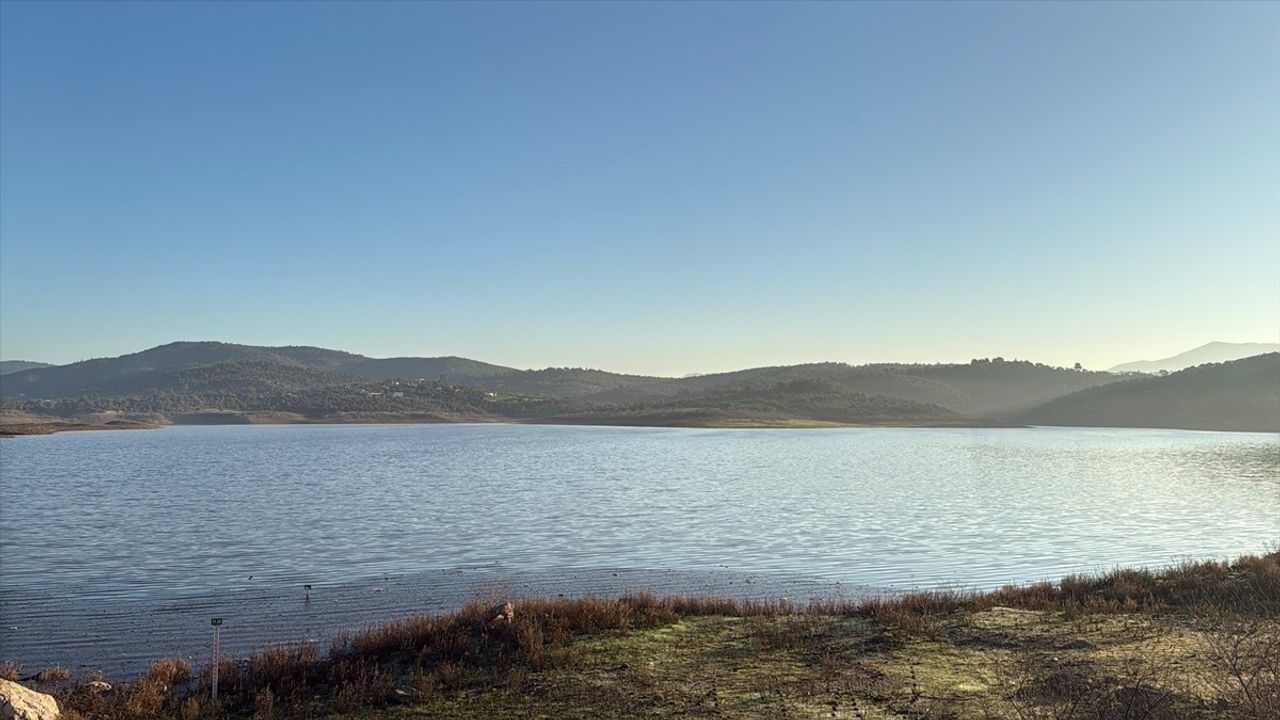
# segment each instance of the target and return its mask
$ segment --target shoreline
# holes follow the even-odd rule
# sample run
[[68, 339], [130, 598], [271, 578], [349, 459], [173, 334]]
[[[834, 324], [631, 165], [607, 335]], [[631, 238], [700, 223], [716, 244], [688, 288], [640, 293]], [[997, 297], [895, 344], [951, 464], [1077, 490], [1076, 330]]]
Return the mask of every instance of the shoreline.
[[0, 423], [0, 438], [49, 435], [60, 432], [119, 430], [155, 430], [171, 427], [266, 426], [289, 425], [502, 425], [727, 430], [737, 429], [750, 430], [794, 429], [809, 430], [834, 429], [1037, 429], [1160, 430], [1194, 432], [1261, 434], [1278, 434], [1268, 429], [1253, 430], [1150, 426], [1013, 424], [996, 422], [931, 422], [842, 423], [798, 418], [775, 419], [747, 418], [708, 422], [676, 422], [668, 423], [593, 421], [586, 418], [553, 418], [521, 419], [482, 417], [399, 416], [319, 417], [279, 417], [280, 413], [263, 413], [228, 419], [212, 419], [207, 422], [171, 421], [162, 422], [119, 420], [102, 423], [63, 421]]
[[[240, 587], [224, 591], [198, 590], [182, 594], [129, 595], [118, 592], [68, 601], [60, 588], [0, 592], [0, 661], [15, 661], [34, 668], [62, 665], [77, 673], [100, 671], [121, 680], [143, 673], [148, 660], [178, 654], [195, 661], [207, 656], [209, 617], [225, 617], [224, 650], [241, 655], [265, 644], [295, 644], [310, 638], [327, 645], [338, 632], [414, 613], [453, 613], [477, 598], [499, 593], [514, 597], [553, 597], [618, 596], [643, 592], [763, 599], [787, 597], [802, 603], [815, 598], [860, 597], [873, 593], [869, 586], [805, 575], [731, 570], [580, 568], [522, 572], [498, 568], [478, 567], [439, 569], [401, 575], [367, 577], [346, 584], [323, 579]], [[302, 586], [307, 581], [314, 585], [308, 602]]]
[[[180, 717], [192, 707], [246, 718], [268, 707], [315, 717], [357, 712], [365, 718], [526, 716], [582, 709], [583, 717], [775, 717], [781, 707], [790, 717], [830, 717], [832, 707], [875, 709], [869, 717], [919, 713], [924, 696], [956, 718], [1001, 707], [992, 717], [1023, 717], [1010, 698], [1047, 711], [1087, 696], [1091, 707], [1137, 697], [1180, 710], [1176, 717], [1250, 717], [1245, 695], [1229, 693], [1231, 675], [1201, 648], [1230, 639], [1280, 641], [1280, 552], [1225, 561], [1188, 561], [1158, 570], [1126, 568], [986, 591], [937, 591], [823, 600], [804, 606], [782, 600], [632, 593], [615, 597], [523, 598], [497, 593], [454, 612], [383, 619], [331, 642], [264, 648], [222, 663], [223, 698], [217, 709], [209, 706], [207, 673], [187, 660], [156, 656], [143, 676], [106, 692], [87, 683], [98, 675], [83, 674], [76, 682], [31, 683], [83, 716], [144, 717], [127, 713], [145, 695], [154, 696], [151, 717]], [[1079, 682], [1079, 695], [1057, 693], [1064, 668]], [[1280, 685], [1264, 666], [1260, 689], [1280, 699]], [[1183, 682], [1192, 678], [1225, 680], [1223, 685]], [[1253, 654], [1274, 661], [1275, 654]]]
[[210, 418], [205, 423], [187, 420], [158, 422], [120, 420], [103, 423], [64, 421], [0, 424], [0, 437], [16, 437], [32, 435], [48, 435], [58, 432], [104, 430], [159, 429], [166, 427], [201, 427], [269, 425], [438, 425], [471, 424], [552, 426], [708, 429], [864, 429], [879, 428], [962, 429], [1025, 428], [1030, 426], [987, 422], [956, 422], [912, 421], [877, 423], [844, 423], [798, 418], [729, 418], [722, 420], [699, 422], [594, 421], [582, 417], [523, 419], [476, 417], [447, 417], [417, 415], [396, 417], [365, 415], [353, 417], [281, 417], [281, 413], [240, 414], [234, 418]]
[[68, 421], [0, 424], [0, 437], [18, 437], [38, 435], [49, 435], [60, 432], [96, 431], [115, 430], [141, 430], [160, 429], [164, 425], [148, 422], [117, 420], [104, 423], [91, 423]]

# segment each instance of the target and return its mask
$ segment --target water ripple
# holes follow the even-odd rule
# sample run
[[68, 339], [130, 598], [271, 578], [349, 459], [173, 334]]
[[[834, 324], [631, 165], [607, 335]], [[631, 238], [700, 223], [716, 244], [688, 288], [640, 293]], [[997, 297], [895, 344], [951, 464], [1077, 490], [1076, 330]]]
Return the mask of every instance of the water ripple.
[[[77, 652], [75, 659], [126, 656], [191, 642], [205, 630], [191, 619], [237, 606], [272, 608], [304, 583], [330, 587], [345, 601], [316, 621], [326, 628], [387, 613], [455, 604], [472, 586], [454, 583], [417, 605], [362, 591], [376, 583], [399, 582], [472, 568], [490, 578], [518, 575], [533, 584], [603, 567], [645, 574], [663, 588], [680, 589], [671, 579], [726, 590], [734, 574], [791, 579], [774, 588], [855, 586], [892, 589], [954, 585], [985, 587], [1057, 576], [1067, 572], [1261, 551], [1280, 543], [1280, 435], [1112, 429], [937, 429], [725, 430], [440, 425], [371, 426], [177, 427], [156, 431], [69, 433], [0, 442], [0, 656]], [[298, 629], [267, 611], [247, 611], [260, 641], [291, 638]]]

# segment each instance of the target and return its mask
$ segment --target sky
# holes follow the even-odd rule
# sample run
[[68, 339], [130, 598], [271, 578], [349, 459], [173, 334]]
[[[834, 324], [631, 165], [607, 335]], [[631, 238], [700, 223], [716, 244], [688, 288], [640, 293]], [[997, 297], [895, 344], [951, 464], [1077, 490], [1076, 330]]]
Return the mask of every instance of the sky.
[[649, 3], [42, 3], [0, 2], [0, 357], [61, 363], [130, 352], [176, 340], [319, 345], [376, 356], [459, 355], [518, 367], [579, 366], [668, 375], [797, 362], [959, 361], [996, 356], [1094, 368], [1174, 354], [1209, 341], [1280, 341], [1280, 3]]

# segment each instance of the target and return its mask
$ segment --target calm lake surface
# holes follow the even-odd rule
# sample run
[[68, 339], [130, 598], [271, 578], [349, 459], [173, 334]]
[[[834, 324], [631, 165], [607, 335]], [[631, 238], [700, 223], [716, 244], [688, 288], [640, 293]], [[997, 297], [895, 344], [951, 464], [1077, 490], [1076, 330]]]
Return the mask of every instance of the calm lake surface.
[[[1120, 429], [896, 429], [716, 430], [498, 425], [172, 427], [157, 431], [76, 432], [0, 441], [0, 656], [83, 665], [139, 657], [142, 652], [191, 650], [189, 637], [204, 639], [211, 611], [243, 615], [256, 643], [328, 634], [336, 624], [371, 621], [394, 611], [445, 608], [489, 582], [542, 593], [655, 589], [799, 595], [946, 585], [981, 587], [1056, 577], [1067, 572], [1263, 551], [1280, 545], [1280, 435]], [[288, 620], [304, 582], [316, 586], [302, 619]]]

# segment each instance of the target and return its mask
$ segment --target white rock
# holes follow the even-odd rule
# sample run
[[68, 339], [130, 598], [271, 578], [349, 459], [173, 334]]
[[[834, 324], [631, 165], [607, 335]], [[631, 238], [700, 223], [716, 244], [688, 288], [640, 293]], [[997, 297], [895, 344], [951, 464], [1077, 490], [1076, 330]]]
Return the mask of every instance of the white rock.
[[11, 681], [0, 679], [0, 720], [58, 720], [60, 713], [56, 700], [52, 696], [32, 690]]

